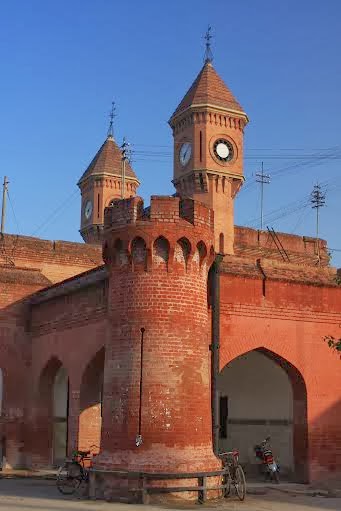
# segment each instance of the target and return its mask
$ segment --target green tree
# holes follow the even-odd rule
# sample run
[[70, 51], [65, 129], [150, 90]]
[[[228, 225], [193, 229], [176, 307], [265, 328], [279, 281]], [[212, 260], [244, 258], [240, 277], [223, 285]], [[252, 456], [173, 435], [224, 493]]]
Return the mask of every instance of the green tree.
[[327, 343], [330, 348], [340, 353], [340, 359], [341, 357], [341, 339], [336, 339], [332, 336], [325, 336], [324, 339]]

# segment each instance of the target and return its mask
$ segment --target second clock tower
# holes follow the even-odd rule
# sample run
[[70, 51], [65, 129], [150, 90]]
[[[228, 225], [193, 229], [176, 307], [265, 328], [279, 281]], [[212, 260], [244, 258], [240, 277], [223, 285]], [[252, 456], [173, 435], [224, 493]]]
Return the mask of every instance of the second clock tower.
[[197, 77], [170, 119], [169, 123], [173, 131], [174, 141], [174, 177], [173, 182], [177, 192], [182, 197], [187, 196], [205, 203], [214, 210], [215, 240], [215, 248], [218, 253], [233, 253], [234, 231], [234, 221], [233, 206], [234, 198], [244, 180], [243, 173], [243, 136], [244, 128], [248, 121], [247, 115], [215, 70], [210, 60], [207, 60]]

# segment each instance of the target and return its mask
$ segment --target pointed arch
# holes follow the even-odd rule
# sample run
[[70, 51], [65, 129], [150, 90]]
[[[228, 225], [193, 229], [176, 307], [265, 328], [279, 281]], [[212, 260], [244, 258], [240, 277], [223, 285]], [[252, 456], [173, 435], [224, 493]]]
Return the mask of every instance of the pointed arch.
[[197, 249], [199, 261], [199, 265], [202, 266], [203, 262], [204, 263], [207, 256], [207, 249], [206, 245], [203, 241], [199, 241], [197, 244]]
[[37, 421], [39, 425], [37, 429], [37, 440], [40, 447], [40, 455], [45, 461], [47, 465], [51, 465], [58, 466], [66, 456], [67, 451], [68, 429], [68, 422], [69, 380], [67, 372], [60, 359], [53, 355], [45, 365], [40, 374], [37, 392], [38, 414]]
[[174, 257], [177, 262], [183, 265], [183, 266], [186, 270], [190, 256], [192, 250], [191, 245], [189, 241], [186, 237], [181, 237], [183, 238], [178, 239], [175, 246], [174, 253]]
[[128, 257], [127, 252], [125, 249], [123, 241], [119, 238], [115, 240], [113, 248], [113, 260], [114, 264], [118, 267], [120, 267], [124, 266], [128, 264]]
[[153, 263], [157, 266], [165, 266], [167, 267], [169, 259], [170, 247], [169, 241], [163, 236], [160, 236], [154, 241], [153, 246]]
[[[87, 450], [94, 445], [98, 447], [97, 452], [99, 451], [101, 438], [102, 410], [103, 385], [104, 377], [105, 349], [103, 346], [92, 358], [86, 367], [82, 376], [80, 390], [80, 406], [79, 429], [79, 449], [83, 450]], [[96, 453], [96, 448], [91, 450]]]
[[[263, 440], [251, 437], [258, 429], [261, 436], [266, 436], [272, 433], [276, 436], [275, 442], [278, 456], [292, 461], [293, 476], [297, 482], [308, 482], [308, 437], [307, 414], [307, 391], [305, 382], [302, 374], [294, 365], [282, 356], [263, 346], [258, 346], [253, 349], [247, 350], [228, 361], [220, 371], [221, 396], [226, 395], [228, 409], [226, 413], [230, 415], [230, 419], [235, 430], [235, 436], [245, 434], [245, 438], [238, 437], [243, 447]], [[281, 444], [286, 437], [291, 446], [289, 453], [286, 443]], [[230, 398], [238, 403], [237, 408], [230, 402]], [[262, 411], [270, 416], [261, 417]]]
[[130, 246], [131, 256], [134, 269], [146, 269], [147, 257], [147, 252], [146, 243], [143, 238], [138, 236], [133, 239]]

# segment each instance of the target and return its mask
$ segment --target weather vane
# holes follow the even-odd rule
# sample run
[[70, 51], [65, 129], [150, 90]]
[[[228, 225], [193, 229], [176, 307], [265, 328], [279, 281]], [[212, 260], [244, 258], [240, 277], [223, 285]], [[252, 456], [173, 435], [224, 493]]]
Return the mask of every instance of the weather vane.
[[206, 33], [204, 38], [206, 42], [206, 47], [205, 51], [204, 62], [207, 63], [212, 62], [213, 58], [213, 54], [211, 48], [211, 40], [213, 36], [211, 34], [211, 26], [209, 25]]
[[107, 134], [108, 138], [109, 136], [113, 137], [113, 123], [114, 119], [116, 116], [115, 111], [116, 113], [115, 103], [113, 100], [111, 110], [109, 114], [109, 120], [110, 120]]

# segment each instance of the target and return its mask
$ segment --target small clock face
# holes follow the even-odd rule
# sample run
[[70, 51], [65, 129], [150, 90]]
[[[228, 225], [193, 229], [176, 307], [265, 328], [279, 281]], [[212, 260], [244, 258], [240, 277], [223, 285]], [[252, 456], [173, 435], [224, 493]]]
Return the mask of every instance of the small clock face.
[[213, 148], [215, 155], [220, 161], [225, 162], [232, 160], [233, 156], [233, 146], [228, 140], [220, 138], [215, 141]]
[[190, 143], [188, 142], [184, 142], [186, 143], [183, 143], [180, 149], [179, 155], [179, 159], [182, 166], [186, 166], [189, 161], [191, 157], [192, 151], [192, 147]]
[[89, 219], [92, 213], [92, 202], [89, 200], [88, 200], [85, 205], [84, 212], [85, 218], [88, 219]]

